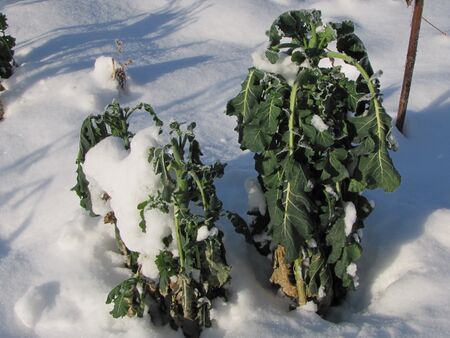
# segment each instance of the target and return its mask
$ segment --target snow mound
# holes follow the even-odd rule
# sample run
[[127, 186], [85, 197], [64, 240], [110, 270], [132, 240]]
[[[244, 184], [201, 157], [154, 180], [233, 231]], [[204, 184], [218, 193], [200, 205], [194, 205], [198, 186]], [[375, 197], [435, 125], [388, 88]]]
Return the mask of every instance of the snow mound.
[[117, 89], [118, 85], [117, 81], [114, 78], [115, 64], [115, 60], [111, 57], [101, 56], [96, 59], [93, 71], [92, 70], [92, 75], [94, 79], [100, 87], [107, 89], [111, 89], [112, 90]]

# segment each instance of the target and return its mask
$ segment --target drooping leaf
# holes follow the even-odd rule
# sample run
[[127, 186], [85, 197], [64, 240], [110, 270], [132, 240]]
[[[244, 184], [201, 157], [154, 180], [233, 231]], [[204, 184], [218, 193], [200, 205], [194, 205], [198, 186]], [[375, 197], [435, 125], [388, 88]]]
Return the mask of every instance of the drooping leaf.
[[295, 182], [287, 182], [283, 188], [282, 201], [282, 208], [283, 213], [281, 218], [281, 222], [274, 223], [272, 218], [271, 222], [273, 233], [273, 239], [275, 243], [283, 246], [286, 251], [286, 262], [289, 263], [293, 262], [297, 257], [302, 243], [311, 238], [313, 226], [309, 215], [308, 208], [310, 203], [308, 197], [298, 189], [299, 183], [294, 181]]
[[389, 155], [386, 149], [381, 149], [372, 155], [362, 156], [359, 168], [367, 184], [368, 188], [372, 189], [380, 187], [387, 192], [394, 192], [400, 184], [401, 179], [399, 173], [395, 168]]
[[206, 248], [205, 253], [204, 268], [207, 272], [204, 279], [208, 281], [208, 287], [214, 289], [218, 289], [222, 287], [230, 280], [231, 276], [230, 277], [231, 268], [227, 264], [224, 256], [223, 255], [223, 245], [218, 241], [217, 237], [211, 237], [206, 240]]

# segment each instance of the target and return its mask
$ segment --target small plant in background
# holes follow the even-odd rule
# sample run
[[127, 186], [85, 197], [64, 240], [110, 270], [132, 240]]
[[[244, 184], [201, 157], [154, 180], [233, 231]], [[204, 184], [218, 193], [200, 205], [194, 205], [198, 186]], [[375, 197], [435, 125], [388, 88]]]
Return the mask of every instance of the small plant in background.
[[[265, 210], [250, 210], [256, 217], [250, 227], [236, 214], [229, 215], [236, 228], [240, 232], [263, 253], [272, 255], [273, 265], [272, 283], [279, 285], [282, 291], [297, 305], [315, 304], [319, 313], [324, 314], [330, 305], [338, 303], [349, 290], [357, 286], [356, 262], [361, 256], [361, 231], [364, 219], [372, 212], [371, 204], [360, 194], [367, 189], [381, 188], [388, 192], [394, 191], [400, 184], [400, 176], [393, 166], [389, 153], [396, 146], [391, 134], [391, 119], [383, 108], [377, 75], [373, 71], [364, 45], [354, 32], [354, 25], [350, 22], [322, 24], [320, 11], [288, 11], [276, 19], [268, 32], [269, 44], [264, 53], [255, 59], [255, 67], [251, 68], [239, 94], [228, 103], [226, 114], [237, 117], [240, 147], [254, 152], [255, 163], [261, 192], [266, 203]], [[338, 59], [345, 65], [352, 65], [360, 73], [356, 80], [349, 79], [337, 63]]]
[[[218, 162], [212, 165], [204, 165], [201, 160], [200, 146], [194, 135], [195, 122], [184, 128], [179, 122], [172, 122], [169, 127], [167, 145], [152, 143], [144, 154], [148, 173], [157, 177], [152, 188], [147, 188], [148, 182], [142, 181], [139, 190], [146, 189], [151, 192], [131, 209], [138, 220], [134, 226], [126, 219], [119, 219], [123, 214], [117, 201], [125, 201], [118, 191], [108, 191], [109, 187], [96, 188], [97, 182], [90, 176], [92, 171], [85, 172], [90, 151], [102, 142], [110, 141], [110, 145], [120, 140], [124, 151], [130, 149], [130, 157], [141, 145], [134, 143], [145, 131], [135, 135], [129, 131], [129, 119], [133, 113], [142, 109], [152, 117], [161, 135], [163, 124], [149, 104], [141, 104], [132, 109], [122, 107], [114, 101], [101, 115], [89, 116], [83, 123], [80, 134], [80, 148], [77, 160], [77, 184], [73, 189], [81, 199], [80, 205], [94, 215], [97, 210], [93, 205], [98, 203], [98, 197], [112, 208], [104, 216], [104, 222], [114, 224], [116, 240], [119, 250], [124, 255], [126, 266], [132, 270], [132, 276], [115, 287], [108, 295], [106, 302], [115, 304], [111, 313], [115, 318], [126, 316], [142, 316], [147, 308], [154, 323], [169, 323], [175, 329], [181, 327], [187, 337], [199, 337], [202, 328], [211, 326], [211, 300], [218, 296], [225, 297], [225, 284], [230, 280], [230, 268], [226, 263], [223, 234], [215, 225], [222, 213], [222, 204], [216, 194], [214, 180], [223, 175], [224, 165]], [[158, 247], [152, 254], [129, 249], [137, 244], [131, 240], [140, 236], [146, 240], [150, 240]], [[151, 272], [154, 265], [157, 274]], [[121, 180], [115, 176], [114, 181]]]
[[[13, 48], [15, 47], [15, 39], [11, 35], [7, 35], [5, 31], [8, 27], [7, 20], [6, 16], [2, 13], [0, 13], [0, 79], [4, 79], [8, 78], [12, 75], [14, 67], [17, 66], [13, 56], [14, 54]], [[4, 108], [2, 102], [0, 98], [0, 121], [3, 117], [4, 113]], [[5, 90], [0, 80], [0, 92]]]
[[[127, 78], [126, 70], [129, 65], [133, 63], [134, 62], [130, 59], [129, 59], [124, 62], [116, 61], [113, 57], [112, 61], [113, 65], [113, 76], [112, 74], [113, 79], [117, 81], [118, 84], [121, 89], [125, 89]], [[115, 43], [116, 50], [119, 55], [123, 55], [122, 54], [124, 50], [124, 44], [122, 40], [116, 38]]]
[[8, 78], [12, 75], [14, 66], [18, 66], [17, 65], [13, 57], [14, 53], [13, 49], [15, 46], [15, 39], [11, 35], [7, 35], [5, 31], [8, 27], [7, 20], [6, 16], [2, 13], [0, 13], [0, 78]]

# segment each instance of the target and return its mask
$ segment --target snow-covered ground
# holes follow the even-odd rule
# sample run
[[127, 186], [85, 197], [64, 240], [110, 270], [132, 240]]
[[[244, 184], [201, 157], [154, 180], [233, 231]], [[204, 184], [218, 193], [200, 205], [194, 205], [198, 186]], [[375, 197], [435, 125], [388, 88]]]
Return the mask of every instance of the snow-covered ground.
[[[228, 162], [225, 176], [218, 184], [218, 191], [227, 209], [243, 213], [247, 210], [245, 180], [254, 175], [251, 155], [239, 151], [233, 120], [223, 113], [227, 100], [235, 96], [252, 60], [250, 55], [266, 41], [264, 33], [276, 16], [287, 9], [320, 8], [326, 20], [352, 19], [356, 24], [357, 32], [366, 44], [374, 67], [383, 69], [382, 82], [386, 108], [393, 116], [396, 112], [408, 39], [411, 13], [403, 0], [209, 0], [200, 1], [152, 0], [0, 0], [0, 11], [7, 15], [11, 34], [17, 38], [16, 59], [21, 65], [12, 78], [1, 82], [9, 89], [0, 95], [7, 108], [0, 128], [0, 337], [181, 337], [181, 333], [167, 328], [155, 328], [148, 319], [113, 319], [105, 302], [106, 295], [127, 273], [121, 265], [109, 227], [83, 213], [71, 188], [75, 182], [75, 163], [80, 123], [88, 113], [97, 113], [116, 96], [124, 106], [150, 101], [163, 120], [197, 121], [197, 132], [208, 162], [217, 159]], [[333, 310], [333, 323], [305, 311], [288, 312], [286, 301], [275, 294], [268, 281], [270, 262], [244, 243], [227, 222], [223, 222], [228, 259], [232, 267], [231, 300], [227, 303], [216, 301], [214, 327], [204, 331], [204, 337], [337, 337], [426, 337], [449, 337], [450, 330], [450, 142], [448, 138], [450, 121], [450, 39], [423, 23], [407, 121], [407, 138], [397, 134], [401, 149], [393, 157], [404, 181], [396, 193], [371, 192], [367, 195], [377, 206], [367, 221], [363, 239], [364, 255], [358, 263], [360, 288], [350, 295], [346, 304]], [[119, 95], [115, 85], [93, 70], [95, 61], [100, 56], [114, 57], [122, 61], [131, 58], [128, 93]], [[436, 0], [426, 2], [424, 16], [449, 33], [450, 1]], [[137, 116], [132, 127], [138, 131], [148, 125], [144, 118]], [[116, 38], [124, 41], [124, 52], [120, 56], [113, 45]]]

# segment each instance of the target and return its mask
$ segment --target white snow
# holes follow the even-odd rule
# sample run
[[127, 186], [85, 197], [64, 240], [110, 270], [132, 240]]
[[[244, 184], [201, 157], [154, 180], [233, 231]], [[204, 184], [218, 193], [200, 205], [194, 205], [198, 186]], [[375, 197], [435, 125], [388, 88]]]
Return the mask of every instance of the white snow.
[[290, 56], [286, 54], [280, 54], [279, 58], [275, 64], [270, 63], [270, 62], [265, 55], [266, 48], [255, 50], [255, 52], [252, 55], [253, 64], [256, 68], [260, 70], [277, 74], [282, 76], [291, 87], [296, 79], [299, 68], [299, 66], [292, 61]]
[[[198, 137], [207, 162], [219, 159], [228, 162], [224, 178], [218, 181], [218, 193], [226, 209], [245, 215], [248, 196], [243, 188], [246, 178], [255, 176], [252, 154], [241, 152], [234, 129], [236, 120], [223, 114], [226, 102], [237, 94], [248, 69], [252, 64], [251, 55], [256, 47], [267, 44], [266, 31], [275, 17], [286, 9], [317, 8], [322, 10], [324, 21], [353, 20], [358, 34], [366, 44], [374, 69], [383, 69], [382, 88], [386, 110], [394, 117], [397, 109], [408, 41], [412, 8], [407, 9], [404, 0], [232, 0], [226, 1], [64, 0], [30, 1], [7, 0], [0, 2], [0, 11], [8, 16], [9, 31], [17, 40], [16, 57], [21, 66], [11, 78], [2, 82], [8, 90], [0, 94], [7, 111], [0, 125], [0, 336], [7, 338], [112, 337], [183, 337], [168, 327], [156, 327], [147, 319], [113, 319], [109, 314], [111, 306], [105, 304], [106, 295], [116, 284], [130, 276], [115, 248], [113, 227], [81, 211], [76, 196], [69, 190], [75, 183], [75, 160], [81, 122], [89, 113], [98, 114], [114, 97], [129, 107], [140, 101], [151, 102], [163, 120], [196, 121]], [[333, 322], [326, 321], [313, 313], [288, 310], [288, 301], [275, 295], [269, 285], [271, 262], [262, 257], [223, 220], [228, 261], [232, 267], [232, 283], [229, 287], [230, 301], [214, 300], [214, 326], [202, 332], [202, 337], [447, 337], [450, 330], [450, 267], [450, 206], [450, 154], [448, 144], [450, 59], [450, 39], [423, 22], [406, 123], [407, 139], [396, 133], [400, 148], [393, 158], [402, 178], [402, 187], [392, 195], [376, 190], [364, 194], [377, 207], [365, 222], [362, 258], [358, 262], [359, 289], [349, 293], [346, 303], [333, 309]], [[131, 79], [128, 93], [120, 93], [111, 78], [108, 58], [118, 58], [114, 45], [117, 37], [124, 41], [126, 54], [135, 62], [127, 69]], [[449, 33], [450, 1], [435, 0], [432, 5], [425, 5], [424, 16]], [[114, 164], [124, 161], [131, 155], [108, 141], [118, 157], [104, 159]], [[137, 114], [131, 125], [136, 132], [150, 125], [147, 117]], [[117, 180], [134, 180], [132, 172], [117, 174]], [[348, 76], [357, 75], [353, 67], [341, 64]], [[109, 205], [97, 206], [103, 212], [114, 206], [111, 198]], [[105, 176], [120, 169], [108, 166]], [[99, 193], [103, 177], [98, 177]]]
[[[352, 80], [356, 80], [360, 74], [358, 70], [353, 66], [346, 63], [343, 60], [339, 59], [334, 59], [331, 63], [330, 59], [324, 58], [319, 63], [319, 67], [327, 68], [328, 67], [334, 66], [338, 66], [340, 67], [342, 72], [346, 75], [346, 77]], [[334, 47], [329, 46], [332, 48]]]
[[94, 66], [93, 75], [95, 80], [99, 86], [108, 89], [117, 89], [118, 85], [117, 81], [114, 78], [114, 61], [112, 57], [101, 56], [96, 59]]
[[345, 228], [345, 232], [346, 236], [349, 236], [352, 231], [353, 226], [357, 219], [357, 215], [355, 205], [351, 202], [346, 202], [344, 208], [345, 213], [344, 218]]
[[338, 196], [334, 189], [329, 185], [325, 185], [325, 191], [329, 194], [333, 196], [334, 198], [338, 199]]
[[209, 230], [207, 226], [205, 224], [198, 229], [197, 234], [196, 241], [199, 242], [204, 240], [208, 238], [209, 236]]
[[310, 239], [307, 243], [308, 243], [308, 247], [312, 248], [316, 248], [317, 247], [317, 243], [314, 239]]
[[264, 216], [266, 212], [266, 200], [264, 194], [260, 185], [256, 178], [250, 178], [245, 181], [245, 187], [247, 192], [248, 200], [248, 210], [253, 211], [257, 211]]
[[18, 301], [15, 305], [14, 308], [16, 314], [27, 327], [32, 328], [39, 320], [45, 310], [53, 305], [54, 299], [59, 292], [59, 284], [55, 282], [50, 282], [29, 289]]
[[210, 230], [205, 224], [198, 229], [197, 234], [196, 241], [199, 242], [203, 241], [208, 238], [210, 237], [217, 236], [219, 231], [216, 227], [212, 227]]
[[317, 304], [316, 304], [312, 301], [308, 301], [306, 304], [299, 307], [299, 310], [309, 312], [316, 313], [318, 309]]
[[323, 299], [326, 295], [325, 288], [321, 285], [319, 288], [318, 293], [318, 297], [319, 299]]
[[357, 265], [354, 263], [352, 263], [348, 265], [346, 270], [347, 274], [351, 276], [352, 277], [356, 277]]
[[166, 214], [157, 209], [145, 209], [144, 216], [146, 223], [146, 229], [144, 233], [139, 226], [141, 219], [137, 205], [146, 200], [150, 196], [154, 196], [161, 187], [161, 182], [159, 176], [155, 174], [152, 166], [148, 161], [148, 149], [159, 145], [158, 136], [158, 128], [150, 127], [137, 133], [133, 138], [130, 145], [130, 151], [125, 150], [123, 142], [120, 138], [111, 136], [106, 138], [87, 152], [83, 168], [89, 182], [95, 182], [95, 187], [107, 193], [110, 198], [109, 202], [117, 220], [117, 224], [121, 237], [125, 244], [130, 250], [144, 254], [140, 259], [143, 274], [155, 280], [158, 276], [158, 272], [155, 262], [156, 257], [164, 247], [162, 239], [171, 234], [173, 227], [173, 212]]
[[311, 118], [311, 123], [318, 132], [323, 132], [329, 129], [329, 127], [323, 120], [319, 115], [313, 115], [312, 120]]

